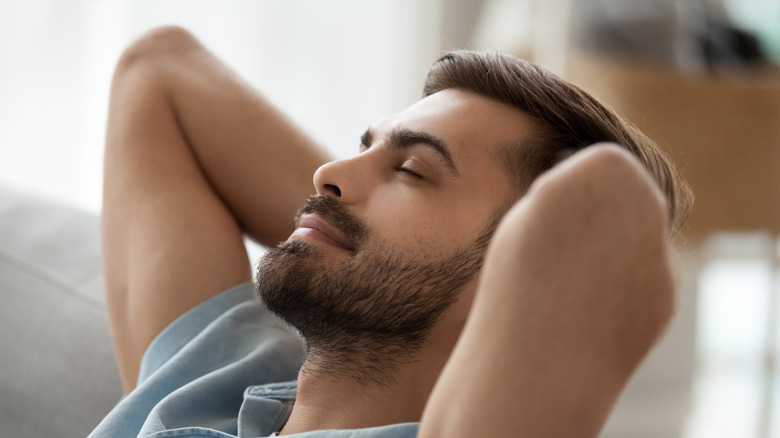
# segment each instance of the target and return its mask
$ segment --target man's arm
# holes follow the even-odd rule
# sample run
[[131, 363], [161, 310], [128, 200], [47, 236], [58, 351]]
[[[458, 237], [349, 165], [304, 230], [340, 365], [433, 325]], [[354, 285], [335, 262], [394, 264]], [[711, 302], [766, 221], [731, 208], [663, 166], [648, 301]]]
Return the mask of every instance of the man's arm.
[[285, 239], [292, 230], [295, 210], [313, 190], [312, 176], [317, 167], [328, 160], [327, 155], [256, 92], [250, 88], [183, 29], [170, 27], [149, 32], [126, 50], [118, 64], [112, 84], [105, 157], [102, 223], [104, 267], [108, 308], [120, 372], [126, 393], [135, 387], [141, 356], [153, 338], [180, 314], [227, 288], [252, 278], [242, 239], [242, 232], [269, 246]]
[[665, 202], [649, 176], [631, 156], [614, 146], [596, 146], [578, 154], [541, 177], [526, 196], [507, 214], [491, 244], [472, 313], [460, 340], [430, 398], [421, 422], [420, 438], [465, 436], [572, 438], [596, 437], [628, 379], [665, 327], [673, 312], [674, 290]]

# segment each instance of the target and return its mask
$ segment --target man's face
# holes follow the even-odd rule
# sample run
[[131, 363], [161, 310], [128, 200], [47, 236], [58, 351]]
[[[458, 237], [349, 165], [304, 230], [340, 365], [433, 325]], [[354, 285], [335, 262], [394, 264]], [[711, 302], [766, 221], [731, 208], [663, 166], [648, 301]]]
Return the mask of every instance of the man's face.
[[[393, 245], [414, 252], [422, 251], [430, 256], [444, 255], [473, 242], [495, 211], [507, 203], [510, 192], [509, 181], [498, 161], [498, 148], [525, 138], [531, 130], [531, 123], [527, 116], [508, 106], [465, 91], [448, 89], [425, 98], [402, 112], [384, 119], [368, 129], [359, 153], [353, 157], [328, 163], [315, 172], [314, 181], [318, 194], [332, 197], [365, 222], [371, 231], [364, 245], [377, 250], [378, 243]], [[318, 241], [319, 233], [299, 228], [291, 238], [317, 242], [333, 264], [351, 256], [350, 252]], [[427, 143], [426, 136], [442, 144], [445, 153]]]
[[473, 292], [486, 240], [478, 242], [512, 194], [509, 179], [498, 162], [499, 148], [527, 137], [532, 127], [528, 117], [510, 107], [465, 91], [450, 89], [432, 95], [369, 128], [355, 157], [326, 164], [315, 173], [314, 180], [318, 196], [309, 200], [296, 217], [297, 229], [288, 240], [265, 256], [258, 269], [259, 294], [269, 307], [301, 331], [312, 351], [338, 348], [352, 353], [380, 350], [403, 356], [419, 347], [442, 314], [458, 300], [463, 290]]

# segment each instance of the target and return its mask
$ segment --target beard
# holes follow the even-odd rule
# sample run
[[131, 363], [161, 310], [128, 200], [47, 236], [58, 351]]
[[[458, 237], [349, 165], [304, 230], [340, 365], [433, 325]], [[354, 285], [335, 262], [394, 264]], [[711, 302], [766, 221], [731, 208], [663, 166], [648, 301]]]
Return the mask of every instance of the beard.
[[303, 371], [328, 376], [351, 376], [362, 385], [387, 385], [393, 381], [393, 371], [401, 364], [414, 361], [435, 324], [457, 299], [460, 293], [479, 270], [496, 221], [486, 228], [472, 244], [443, 255], [410, 252], [386, 243], [368, 250], [364, 244], [368, 231], [365, 224], [332, 198], [318, 196], [310, 198], [299, 211], [296, 221], [303, 213], [315, 213], [345, 234], [353, 250], [346, 260], [334, 267], [326, 264], [326, 253], [322, 248], [302, 240], [289, 240], [268, 251], [259, 262], [256, 275], [257, 293], [267, 308], [298, 331], [307, 343], [309, 352]]

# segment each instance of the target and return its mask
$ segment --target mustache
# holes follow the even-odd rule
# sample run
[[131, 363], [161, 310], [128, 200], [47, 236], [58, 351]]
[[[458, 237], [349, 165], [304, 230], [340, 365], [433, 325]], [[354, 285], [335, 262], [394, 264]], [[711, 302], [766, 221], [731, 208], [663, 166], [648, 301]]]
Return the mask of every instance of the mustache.
[[300, 218], [303, 214], [315, 214], [327, 222], [328, 224], [344, 234], [349, 243], [351, 248], [356, 251], [361, 247], [368, 234], [368, 227], [364, 220], [350, 212], [347, 208], [332, 197], [319, 195], [315, 195], [309, 197], [303, 205], [299, 208], [295, 217], [295, 226], [298, 227]]

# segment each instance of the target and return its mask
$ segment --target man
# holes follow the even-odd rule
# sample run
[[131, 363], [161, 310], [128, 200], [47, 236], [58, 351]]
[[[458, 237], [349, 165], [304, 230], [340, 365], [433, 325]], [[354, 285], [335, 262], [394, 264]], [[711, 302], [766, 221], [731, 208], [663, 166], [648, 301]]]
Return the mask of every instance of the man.
[[[449, 54], [433, 65], [422, 101], [369, 127], [361, 139], [359, 155], [330, 163], [325, 153], [211, 55], [186, 31], [174, 27], [155, 30], [129, 47], [119, 62], [112, 87], [105, 162], [103, 248], [108, 304], [120, 372], [127, 395], [94, 432], [93, 436], [231, 436], [314, 433], [306, 436], [596, 436], [619, 392], [669, 319], [674, 298], [668, 234], [682, 204], [682, 185], [655, 145], [585, 93], [530, 64], [505, 56], [463, 52]], [[273, 248], [258, 264], [256, 302], [242, 234]], [[287, 330], [268, 310], [296, 329], [306, 342]], [[603, 140], [623, 145], [596, 145]]]

